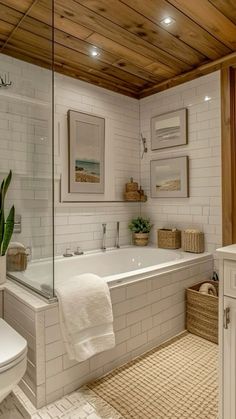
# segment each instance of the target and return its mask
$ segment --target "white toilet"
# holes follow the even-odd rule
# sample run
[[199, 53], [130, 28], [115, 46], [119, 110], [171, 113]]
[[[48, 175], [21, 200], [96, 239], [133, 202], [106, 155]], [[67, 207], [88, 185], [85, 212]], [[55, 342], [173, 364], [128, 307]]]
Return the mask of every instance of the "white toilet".
[[9, 325], [2, 319], [0, 319], [0, 403], [12, 390], [19, 382], [25, 373], [26, 369], [27, 361], [27, 343], [25, 339], [20, 335]]

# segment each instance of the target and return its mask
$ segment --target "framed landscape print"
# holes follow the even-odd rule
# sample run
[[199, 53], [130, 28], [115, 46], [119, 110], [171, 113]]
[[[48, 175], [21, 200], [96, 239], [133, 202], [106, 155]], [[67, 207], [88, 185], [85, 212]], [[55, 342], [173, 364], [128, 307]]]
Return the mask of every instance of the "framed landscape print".
[[105, 119], [95, 116], [75, 111], [69, 110], [68, 112], [69, 140], [69, 171], [68, 175], [69, 187], [69, 193], [98, 194], [104, 193], [104, 170], [105, 148]]
[[188, 156], [183, 157], [177, 157], [164, 159], [154, 160], [150, 162], [151, 177], [151, 197], [154, 198], [185, 197], [189, 197], [188, 176]]
[[176, 111], [153, 117], [151, 120], [151, 149], [155, 150], [187, 144], [187, 109], [181, 109]]

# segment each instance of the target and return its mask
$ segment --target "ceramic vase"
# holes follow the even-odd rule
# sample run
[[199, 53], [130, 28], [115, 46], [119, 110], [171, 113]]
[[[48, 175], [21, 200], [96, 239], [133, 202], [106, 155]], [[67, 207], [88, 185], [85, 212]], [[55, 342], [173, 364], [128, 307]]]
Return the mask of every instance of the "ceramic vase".
[[2, 256], [0, 256], [0, 284], [3, 284], [6, 280], [6, 255]]

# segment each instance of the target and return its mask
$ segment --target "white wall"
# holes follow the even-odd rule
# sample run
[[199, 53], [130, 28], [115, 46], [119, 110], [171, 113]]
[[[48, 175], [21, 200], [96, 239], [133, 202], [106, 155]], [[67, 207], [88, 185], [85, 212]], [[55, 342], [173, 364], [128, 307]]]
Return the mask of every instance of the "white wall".
[[[156, 229], [163, 227], [177, 227], [181, 229], [192, 227], [199, 228], [205, 232], [206, 250], [212, 252], [222, 244], [221, 230], [222, 226], [221, 217], [221, 139], [220, 116], [220, 71], [211, 74], [159, 93], [143, 99], [140, 102], [141, 131], [148, 141], [148, 152], [144, 157], [141, 163], [141, 183], [148, 192], [149, 199], [142, 207], [142, 214], [149, 216], [155, 224], [152, 233], [152, 241], [156, 243]], [[172, 198], [150, 198], [150, 160], [189, 155], [189, 166], [190, 198]], [[150, 151], [150, 121], [151, 117], [182, 108], [188, 108], [188, 145], [169, 149]], [[210, 101], [204, 101], [205, 96], [211, 97]]]
[[[123, 186], [130, 176], [139, 177], [139, 122], [143, 135], [147, 138], [149, 153], [145, 154], [141, 164], [142, 185], [149, 195], [150, 182], [149, 175], [149, 165], [151, 159], [174, 156], [190, 155], [190, 197], [179, 199], [148, 199], [147, 203], [142, 205], [142, 213], [149, 216], [155, 224], [152, 233], [152, 241], [156, 243], [156, 228], [174, 226], [184, 228], [192, 226], [202, 229], [206, 235], [206, 248], [210, 251], [221, 245], [221, 183], [220, 140], [220, 76], [217, 72], [138, 101], [65, 76], [56, 75], [55, 104], [56, 135], [55, 142], [56, 209], [55, 214], [56, 233], [55, 240], [57, 254], [62, 254], [67, 247], [74, 249], [79, 245], [85, 250], [100, 248], [101, 244], [102, 221], [108, 223], [108, 246], [114, 246], [116, 221], [121, 221], [121, 244], [130, 244], [130, 234], [126, 226], [130, 218], [139, 214], [141, 205], [135, 203], [73, 204], [59, 204], [59, 178], [62, 171], [62, 163], [67, 157], [62, 153], [67, 145], [66, 114], [69, 108], [106, 117], [107, 139], [114, 147], [114, 177], [112, 193], [118, 200], [121, 196]], [[47, 70], [0, 54], [0, 73], [9, 72], [14, 85], [8, 89], [0, 91], [0, 178], [12, 167], [14, 173], [14, 180], [9, 193], [9, 204], [14, 201], [17, 212], [22, 215], [22, 233], [13, 238], [33, 247], [33, 258], [43, 257], [52, 255], [51, 180], [51, 153], [50, 118], [51, 74]], [[160, 151], [150, 152], [150, 117], [183, 107], [187, 107], [189, 114], [189, 145]], [[210, 101], [204, 102], [205, 95], [211, 97]]]
[[[71, 109], [97, 115], [105, 118], [105, 142], [109, 149], [107, 155], [106, 164], [110, 168], [105, 172], [105, 176], [109, 182], [107, 193], [109, 200], [123, 200], [124, 186], [131, 176], [138, 180], [140, 175], [139, 156], [139, 105], [138, 101], [68, 77], [56, 74], [55, 79], [55, 105], [56, 134], [59, 130], [60, 135], [56, 135], [56, 175], [60, 175], [63, 171], [63, 164], [67, 159], [66, 153], [68, 140], [67, 135], [67, 111]], [[127, 227], [129, 220], [134, 216], [139, 215], [140, 205], [136, 203], [125, 203], [121, 202], [113, 203], [105, 203], [70, 204], [63, 203], [56, 206], [56, 233], [55, 240], [57, 253], [61, 254], [67, 246], [73, 249], [79, 246], [86, 250], [101, 248], [102, 238], [102, 223], [107, 222], [107, 246], [111, 247], [115, 245], [116, 222], [120, 220], [120, 238], [121, 244], [130, 244], [130, 233]], [[59, 189], [59, 185], [56, 181], [56, 193]], [[56, 201], [60, 201], [58, 195]]]
[[[121, 200], [124, 185], [132, 176], [138, 180], [140, 171], [139, 162], [139, 105], [138, 101], [65, 76], [55, 75], [55, 83], [55, 188], [56, 192], [55, 203], [55, 246], [56, 254], [62, 254], [68, 246], [74, 250], [79, 246], [86, 250], [101, 248], [102, 222], [107, 222], [107, 246], [113, 246], [115, 242], [116, 221], [121, 221], [120, 236], [121, 244], [130, 244], [130, 234], [127, 227], [129, 219], [139, 214], [140, 205], [135, 203], [71, 204], [59, 204], [59, 181], [62, 171], [62, 162], [68, 158], [63, 154], [68, 142], [66, 121], [68, 109], [91, 113], [104, 117], [106, 121], [106, 142], [109, 146], [113, 156], [112, 169], [107, 175], [111, 178], [112, 189], [106, 192], [113, 199]], [[51, 152], [52, 148], [51, 133], [51, 73], [43, 68], [0, 54], [0, 73], [8, 72], [13, 85], [7, 89], [1, 88], [0, 95], [0, 179], [12, 168], [14, 176], [8, 196], [8, 206], [14, 202], [17, 214], [22, 214], [22, 233], [15, 235], [14, 239], [32, 247], [34, 259], [52, 255], [52, 237]]]

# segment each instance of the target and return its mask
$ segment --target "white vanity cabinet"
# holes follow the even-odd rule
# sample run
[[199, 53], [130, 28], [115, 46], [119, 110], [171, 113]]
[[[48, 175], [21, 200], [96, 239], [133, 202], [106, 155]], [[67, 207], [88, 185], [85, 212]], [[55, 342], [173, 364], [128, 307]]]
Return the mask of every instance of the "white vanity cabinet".
[[220, 419], [236, 419], [236, 245], [232, 245], [217, 250], [217, 255], [219, 259], [220, 289], [220, 306], [219, 321], [220, 367], [220, 389], [219, 393], [220, 399]]

